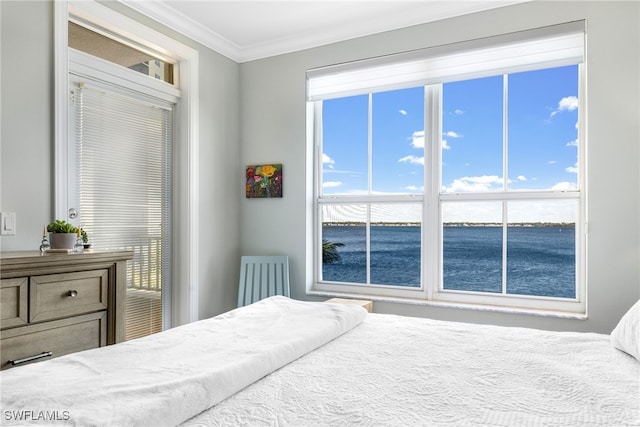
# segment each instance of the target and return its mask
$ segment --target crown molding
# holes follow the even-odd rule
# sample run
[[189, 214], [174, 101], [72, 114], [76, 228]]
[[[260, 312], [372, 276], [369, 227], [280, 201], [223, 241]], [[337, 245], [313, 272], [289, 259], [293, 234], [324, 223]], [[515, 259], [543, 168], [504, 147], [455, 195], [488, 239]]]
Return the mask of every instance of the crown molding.
[[118, 0], [119, 2], [136, 11], [154, 20], [227, 57], [237, 62], [242, 62], [242, 51], [241, 47], [212, 30], [171, 7], [161, 1]]
[[220, 34], [178, 11], [161, 0], [150, 1], [130, 0], [117, 0], [122, 4], [227, 57], [239, 63], [275, 56], [356, 38], [440, 20], [530, 1], [533, 0], [514, 0], [441, 2], [439, 8], [429, 7], [414, 10], [409, 14], [400, 14], [393, 16], [388, 16], [377, 24], [366, 20], [326, 31], [294, 35], [290, 37], [266, 41], [251, 45], [241, 46], [226, 38]]

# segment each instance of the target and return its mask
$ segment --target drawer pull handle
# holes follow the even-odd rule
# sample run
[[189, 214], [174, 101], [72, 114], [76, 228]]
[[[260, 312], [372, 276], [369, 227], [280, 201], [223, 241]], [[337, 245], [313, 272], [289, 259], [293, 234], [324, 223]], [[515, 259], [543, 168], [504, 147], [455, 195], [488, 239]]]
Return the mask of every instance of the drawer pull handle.
[[52, 352], [51, 351], [47, 351], [36, 355], [34, 355], [20, 359], [15, 360], [11, 360], [7, 361], [13, 366], [16, 366], [20, 364], [32, 361], [43, 358], [52, 356]]
[[69, 290], [67, 295], [72, 298], [74, 298], [78, 295], [78, 291], [76, 290]]

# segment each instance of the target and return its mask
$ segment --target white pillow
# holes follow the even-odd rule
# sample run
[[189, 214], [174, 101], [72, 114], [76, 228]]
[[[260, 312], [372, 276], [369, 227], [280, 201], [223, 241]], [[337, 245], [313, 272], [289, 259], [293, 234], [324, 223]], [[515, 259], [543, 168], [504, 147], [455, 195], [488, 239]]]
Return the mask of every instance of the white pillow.
[[621, 319], [611, 334], [611, 341], [614, 347], [627, 353], [640, 361], [640, 300], [638, 300]]

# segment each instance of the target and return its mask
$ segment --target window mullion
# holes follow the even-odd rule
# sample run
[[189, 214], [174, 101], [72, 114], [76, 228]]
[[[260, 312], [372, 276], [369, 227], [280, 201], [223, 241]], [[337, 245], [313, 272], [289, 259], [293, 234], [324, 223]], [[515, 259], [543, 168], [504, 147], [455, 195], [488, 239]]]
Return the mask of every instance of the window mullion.
[[367, 204], [366, 213], [365, 239], [366, 251], [366, 285], [371, 285], [371, 232], [371, 203]]
[[[503, 191], [504, 193], [508, 192], [508, 179], [509, 175], [508, 158], [509, 153], [508, 138], [508, 75], [504, 73], [503, 78], [503, 160]], [[502, 294], [507, 295], [507, 257], [508, 221], [508, 202], [504, 201], [502, 203], [502, 290]]]
[[373, 165], [373, 94], [369, 92], [368, 97], [368, 127], [367, 132], [368, 142], [367, 140], [368, 148], [368, 166], [367, 164], [368, 172], [368, 179], [367, 183], [368, 187], [368, 194], [371, 195], [373, 191], [372, 169]]
[[[368, 155], [367, 174], [367, 192], [370, 197], [373, 191], [373, 178], [372, 180], [373, 171], [373, 93], [368, 93], [368, 101], [367, 142]], [[371, 285], [371, 273], [370, 269], [371, 265], [371, 203], [367, 203], [366, 216], [365, 238], [366, 266], [366, 284]]]
[[503, 165], [503, 191], [507, 192], [508, 188], [508, 178], [509, 174], [508, 163], [508, 97], [508, 75], [504, 73], [503, 78], [503, 146], [503, 157], [502, 161]]
[[507, 272], [507, 249], [508, 227], [508, 202], [504, 201], [502, 203], [502, 216], [503, 220], [502, 229], [502, 287], [501, 291], [503, 295], [507, 295]]
[[[314, 248], [312, 252], [314, 256], [313, 266], [314, 270], [313, 277], [320, 281], [322, 280], [322, 246], [323, 238], [322, 230], [323, 218], [320, 201], [323, 196], [322, 179], [323, 170], [324, 166], [322, 162], [313, 161], [313, 193], [315, 197], [313, 197], [313, 224], [315, 224], [313, 231], [313, 236]], [[323, 106], [323, 101], [317, 101], [313, 103], [313, 107], [307, 111], [308, 116], [307, 119], [309, 122], [309, 116], [313, 117], [310, 123], [313, 123], [311, 140], [313, 141], [314, 159], [322, 159], [323, 133], [322, 134], [323, 124], [323, 116], [322, 112]]]
[[430, 169], [424, 174], [425, 178], [424, 227], [423, 239], [425, 248], [424, 253], [423, 277], [426, 283], [424, 284], [427, 289], [427, 297], [431, 300], [442, 284], [442, 228], [440, 198], [441, 177], [442, 113], [442, 84], [425, 86], [425, 155], [429, 157], [425, 161], [425, 166]]

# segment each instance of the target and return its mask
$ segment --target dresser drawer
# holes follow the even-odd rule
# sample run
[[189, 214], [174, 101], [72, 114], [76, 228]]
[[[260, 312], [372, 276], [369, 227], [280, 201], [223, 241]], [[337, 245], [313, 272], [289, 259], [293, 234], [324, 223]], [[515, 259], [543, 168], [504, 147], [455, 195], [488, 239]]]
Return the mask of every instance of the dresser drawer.
[[26, 278], [20, 278], [4, 279], [0, 280], [0, 329], [20, 325], [27, 323], [27, 311], [28, 297], [27, 293], [28, 279]]
[[108, 269], [78, 272], [36, 276], [30, 277], [30, 301], [29, 322], [35, 322], [59, 318], [97, 311], [106, 309], [108, 304]]
[[[0, 331], [1, 363], [0, 369], [6, 369], [14, 366], [11, 361], [18, 362], [15, 366], [28, 364], [84, 350], [105, 346], [107, 342], [107, 316], [105, 311], [60, 320], [14, 328]], [[21, 362], [22, 359], [27, 359], [34, 356], [50, 353], [51, 355], [29, 361]]]

